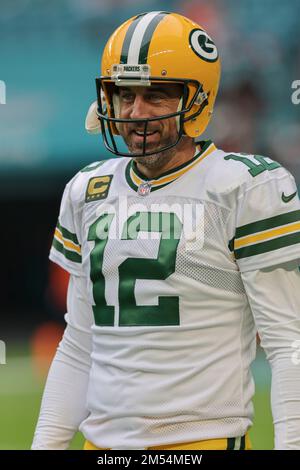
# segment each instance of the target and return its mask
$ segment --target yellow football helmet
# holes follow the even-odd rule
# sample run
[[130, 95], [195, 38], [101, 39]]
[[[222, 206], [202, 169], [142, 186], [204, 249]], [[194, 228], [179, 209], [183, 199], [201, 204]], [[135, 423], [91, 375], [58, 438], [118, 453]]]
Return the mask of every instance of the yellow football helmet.
[[[205, 130], [210, 120], [219, 85], [221, 67], [218, 52], [214, 43], [207, 33], [197, 24], [179, 14], [159, 11], [141, 14], [130, 19], [124, 23], [112, 34], [105, 47], [102, 58], [101, 77], [96, 79], [98, 105], [97, 112], [105, 145], [110, 151], [117, 155], [132, 156], [132, 154], [119, 151], [114, 135], [119, 135], [118, 127], [123, 122], [144, 122], [144, 139], [143, 152], [134, 156], [144, 156], [158, 153], [158, 150], [146, 153], [146, 134], [148, 122], [175, 117], [177, 123], [178, 137], [176, 141], [167, 147], [159, 148], [159, 152], [163, 151], [176, 145], [183, 135], [195, 138], [201, 135]], [[150, 86], [154, 83], [177, 83], [182, 85], [183, 92], [179, 107], [176, 113], [161, 116], [147, 119], [120, 119], [119, 114], [119, 109], [115, 91], [117, 86]]]

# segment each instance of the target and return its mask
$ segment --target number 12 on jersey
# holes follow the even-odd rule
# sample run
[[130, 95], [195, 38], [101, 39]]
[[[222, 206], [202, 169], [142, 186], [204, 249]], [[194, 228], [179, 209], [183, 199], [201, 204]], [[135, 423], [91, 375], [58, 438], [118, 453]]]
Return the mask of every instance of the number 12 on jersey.
[[[119, 326], [156, 326], [179, 325], [180, 321], [179, 314], [179, 296], [163, 295], [158, 297], [158, 305], [148, 305], [138, 306], [134, 294], [136, 279], [159, 280], [166, 280], [175, 270], [177, 249], [183, 226], [176, 213], [154, 212], [137, 212], [127, 219], [122, 229], [121, 239], [125, 244], [127, 240], [137, 239], [139, 232], [160, 233], [160, 238], [157, 259], [142, 257], [130, 257], [126, 259], [118, 266], [119, 282], [118, 288], [119, 310]], [[105, 277], [103, 273], [103, 262], [105, 250], [108, 242], [111, 227], [115, 214], [104, 213], [89, 227], [88, 240], [95, 243], [90, 255], [91, 268], [90, 275], [93, 286], [93, 295], [95, 304], [93, 309], [96, 326], [115, 326], [115, 307], [107, 304], [105, 296]]]

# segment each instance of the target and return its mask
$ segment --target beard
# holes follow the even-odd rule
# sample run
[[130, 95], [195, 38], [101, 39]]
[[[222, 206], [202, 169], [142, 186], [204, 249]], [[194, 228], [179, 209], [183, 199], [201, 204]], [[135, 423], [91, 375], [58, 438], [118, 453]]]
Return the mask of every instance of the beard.
[[133, 156], [133, 160], [137, 163], [139, 163], [148, 169], [156, 169], [158, 170], [165, 166], [167, 162], [171, 160], [173, 157], [175, 152], [173, 147], [170, 149], [166, 150], [153, 155], [137, 157], [134, 157], [134, 153]]
[[[135, 152], [138, 153], [143, 151], [143, 145], [136, 145], [133, 147], [130, 143], [125, 141], [130, 151], [131, 151], [133, 160], [137, 163], [139, 163], [148, 169], [156, 169], [158, 170], [165, 166], [167, 162], [172, 159], [176, 152], [176, 146], [169, 149], [163, 151], [159, 151], [159, 148], [167, 147], [168, 146], [174, 144], [175, 141], [168, 138], [160, 142], [160, 146], [157, 149], [158, 153], [154, 153], [153, 155], [145, 156], [139, 156], [135, 157], [134, 154]], [[147, 149], [147, 144], [145, 151], [155, 151], [155, 147], [153, 150], [150, 145]]]

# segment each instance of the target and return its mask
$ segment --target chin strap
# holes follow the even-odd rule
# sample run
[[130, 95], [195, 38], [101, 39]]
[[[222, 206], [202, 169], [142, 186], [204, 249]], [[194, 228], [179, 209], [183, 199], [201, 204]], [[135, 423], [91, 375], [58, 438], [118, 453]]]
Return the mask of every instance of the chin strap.
[[[98, 106], [97, 101], [94, 101], [90, 106], [87, 113], [85, 121], [85, 127], [86, 131], [90, 134], [97, 134], [101, 133], [101, 127], [97, 112]], [[113, 100], [114, 111], [115, 117], [119, 116], [120, 107], [119, 100], [119, 95], [114, 93], [112, 98]], [[104, 114], [106, 114], [106, 104], [105, 95], [101, 89], [101, 97], [103, 109]], [[116, 128], [119, 130], [118, 126], [121, 124], [115, 123]]]
[[101, 127], [100, 122], [98, 118], [97, 111], [98, 104], [96, 100], [90, 105], [85, 121], [85, 127], [86, 131], [90, 134], [97, 134], [101, 133]]

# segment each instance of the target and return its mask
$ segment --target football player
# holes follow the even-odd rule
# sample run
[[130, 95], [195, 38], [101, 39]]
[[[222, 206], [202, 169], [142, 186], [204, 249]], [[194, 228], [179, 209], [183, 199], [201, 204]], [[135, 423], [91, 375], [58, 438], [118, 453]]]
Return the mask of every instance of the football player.
[[67, 184], [63, 197], [50, 258], [70, 273], [65, 332], [49, 372], [32, 449], [66, 449], [78, 428], [86, 438], [86, 449], [249, 449], [248, 429], [252, 426], [254, 385], [250, 367], [255, 355], [257, 329], [272, 369], [272, 408], [274, 420], [276, 449], [300, 449], [300, 368], [294, 356], [300, 337], [300, 275], [298, 269], [300, 254], [300, 205], [294, 178], [281, 165], [264, 156], [224, 152], [208, 140], [196, 144], [211, 118], [220, 78], [220, 58], [215, 43], [202, 27], [178, 14], [159, 11], [141, 14], [126, 21], [110, 37], [103, 53], [101, 77], [96, 79], [97, 103], [91, 106], [85, 123], [89, 132], [101, 132], [106, 147], [119, 158], [94, 163], [83, 169]]

